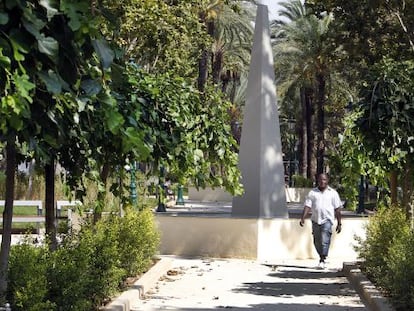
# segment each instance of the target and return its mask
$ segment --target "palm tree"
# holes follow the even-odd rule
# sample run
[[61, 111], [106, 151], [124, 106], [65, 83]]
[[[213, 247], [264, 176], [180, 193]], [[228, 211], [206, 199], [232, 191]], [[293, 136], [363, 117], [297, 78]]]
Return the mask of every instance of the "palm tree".
[[[282, 95], [286, 96], [299, 93], [301, 100], [301, 113], [296, 116], [297, 120], [301, 122], [304, 126], [297, 126], [300, 137], [300, 150], [302, 155], [302, 172], [306, 169], [306, 176], [310, 178], [324, 171], [326, 142], [325, 134], [326, 126], [325, 116], [327, 101], [327, 90], [331, 83], [336, 83], [331, 79], [332, 61], [337, 50], [333, 49], [328, 40], [328, 30], [332, 19], [332, 15], [326, 15], [320, 18], [308, 13], [305, 7], [300, 0], [281, 3], [282, 8], [279, 14], [285, 19], [275, 21], [272, 25], [272, 31], [274, 38], [274, 50], [276, 74]], [[313, 132], [316, 123], [316, 138]]]
[[201, 20], [206, 26], [207, 31], [213, 41], [210, 47], [206, 45], [201, 54], [199, 62], [199, 66], [198, 89], [203, 92], [209, 77], [209, 71], [211, 75], [211, 82], [216, 85], [222, 83], [222, 90], [225, 91], [230, 80], [235, 77], [237, 80], [243, 70], [247, 70], [250, 59], [250, 51], [252, 42], [253, 30], [252, 24], [253, 16], [251, 7], [245, 5], [250, 1], [233, 0], [229, 1], [219, 0], [211, 0], [204, 11], [199, 14]]

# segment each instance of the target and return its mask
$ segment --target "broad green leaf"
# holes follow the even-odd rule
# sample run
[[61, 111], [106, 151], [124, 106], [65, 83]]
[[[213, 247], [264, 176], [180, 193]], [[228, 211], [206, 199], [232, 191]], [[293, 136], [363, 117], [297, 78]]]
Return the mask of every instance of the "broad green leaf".
[[62, 85], [58, 76], [52, 71], [50, 69], [48, 73], [43, 72], [39, 72], [38, 75], [39, 77], [43, 82], [45, 84], [48, 91], [54, 94], [60, 94], [62, 91]]
[[9, 18], [8, 14], [4, 13], [1, 12], [0, 15], [0, 25], [4, 25], [8, 23], [9, 19]]
[[19, 5], [20, 5], [20, 1], [14, 0], [6, 0], [5, 2], [6, 8], [10, 10]]
[[105, 92], [100, 92], [97, 96], [97, 97], [99, 101], [100, 102], [109, 106], [109, 107], [113, 107], [116, 106], [117, 103], [115, 99], [111, 95], [109, 90], [105, 90]]
[[23, 122], [22, 118], [21, 118], [17, 115], [16, 114], [12, 114], [9, 119], [9, 123], [13, 129], [18, 130], [20, 130], [23, 126]]
[[44, 134], [43, 139], [44, 137], [44, 139], [50, 146], [54, 148], [58, 148], [59, 146], [59, 145], [56, 138], [48, 134]]
[[109, 110], [105, 111], [106, 120], [106, 124], [107, 124], [109, 130], [114, 134], [118, 133], [119, 129], [122, 125], [124, 123], [124, 119], [122, 115], [118, 112], [116, 111], [112, 111]]
[[197, 150], [194, 150], [194, 158], [195, 162], [198, 162], [203, 159], [203, 151], [199, 149], [195, 149]]
[[15, 105], [16, 107], [16, 102], [13, 96], [9, 95], [8, 95], [1, 98], [2, 106], [2, 107], [4, 110], [8, 110], [10, 108], [14, 109]]
[[29, 93], [35, 86], [36, 85], [29, 81], [29, 76], [24, 74], [25, 75], [20, 75], [16, 73], [13, 75], [13, 79], [14, 83], [19, 95], [27, 100], [30, 104], [33, 100], [30, 94]]
[[41, 30], [47, 25], [45, 24], [47, 23], [33, 15], [27, 16], [26, 14], [25, 18], [26, 17], [22, 22], [23, 25], [25, 29], [37, 39], [39, 38], [41, 34]]
[[105, 40], [95, 40], [92, 42], [95, 52], [97, 53], [100, 60], [103, 68], [106, 69], [110, 67], [113, 61], [114, 57], [114, 53]]
[[45, 37], [42, 33], [38, 39], [38, 45], [39, 51], [49, 56], [52, 60], [56, 61], [58, 57], [58, 53], [59, 47], [58, 43], [54, 38], [50, 37]]
[[75, 111], [73, 118], [73, 119], [75, 123], [75, 124], [79, 124], [79, 114], [76, 112]]
[[124, 139], [123, 144], [123, 148], [124, 152], [128, 152], [132, 150], [139, 151], [136, 153], [140, 154], [141, 157], [145, 158], [149, 155], [149, 151], [150, 151], [147, 145], [143, 143], [142, 133], [138, 132], [135, 128], [131, 127], [128, 127], [124, 132], [126, 139]]
[[21, 47], [14, 39], [10, 37], [10, 41], [13, 49], [13, 56], [16, 61], [23, 61], [25, 59], [24, 55], [19, 52], [21, 51], [19, 51]]
[[102, 90], [102, 86], [100, 82], [96, 80], [89, 79], [81, 82], [81, 88], [86, 92], [84, 93], [88, 96], [92, 96], [96, 95]]
[[80, 112], [84, 111], [86, 106], [87, 102], [86, 100], [78, 99], [76, 101], [78, 105], [78, 112]]
[[49, 118], [52, 122], [56, 124], [58, 123], [55, 117], [55, 115], [54, 111], [50, 110], [49, 109], [46, 113]]
[[57, 14], [58, 14], [58, 10], [56, 9], [57, 5], [57, 2], [53, 0], [40, 0], [39, 3], [39, 4], [45, 8], [46, 8], [47, 13], [47, 17], [49, 21]]
[[129, 123], [130, 124], [134, 126], [134, 127], [138, 127], [138, 123], [137, 123], [136, 119], [132, 118], [134, 117], [128, 116], [127, 119]]
[[81, 2], [75, 2], [71, 0], [63, 0], [61, 1], [60, 2], [60, 7], [62, 11], [66, 13], [66, 15], [68, 15], [70, 21], [68, 23], [70, 27], [73, 31], [75, 31], [79, 30], [82, 24], [81, 21], [82, 13], [86, 13], [89, 9], [89, 2], [85, 1]]
[[4, 55], [3, 54], [2, 52], [3, 48], [0, 48], [0, 63], [2, 67], [6, 68], [10, 68], [11, 62], [10, 58]]

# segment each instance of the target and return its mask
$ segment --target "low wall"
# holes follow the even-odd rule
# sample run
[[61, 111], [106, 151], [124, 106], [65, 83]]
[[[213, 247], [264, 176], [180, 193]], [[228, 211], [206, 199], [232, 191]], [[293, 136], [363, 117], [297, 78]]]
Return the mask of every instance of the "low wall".
[[[188, 216], [157, 214], [156, 219], [161, 235], [160, 253], [164, 255], [195, 256], [201, 256], [223, 258], [246, 258], [257, 259], [263, 262], [269, 262], [287, 259], [303, 259], [318, 258], [317, 254], [313, 247], [310, 220], [307, 220], [304, 227], [299, 227], [299, 219], [263, 219], [222, 217], [202, 216]], [[357, 255], [354, 249], [355, 242], [355, 236], [365, 236], [364, 227], [369, 218], [343, 218], [343, 228], [340, 234], [333, 233], [329, 257], [350, 260], [356, 259]]]
[[289, 203], [294, 202], [300, 203], [304, 202], [305, 199], [308, 193], [311, 189], [312, 188], [285, 188], [286, 197], [286, 201]]
[[215, 202], [213, 201], [231, 202], [233, 197], [232, 196], [232, 195], [225, 190], [221, 188], [213, 188], [215, 189], [209, 188], [201, 189], [201, 188], [197, 190], [195, 187], [189, 187], [188, 190], [188, 198], [191, 200], [204, 202], [209, 201]]
[[[221, 188], [216, 188], [214, 189], [210, 188], [200, 189], [198, 190], [194, 187], [188, 187], [188, 198], [191, 200], [204, 202], [209, 201], [214, 201], [231, 202], [233, 197], [230, 193]], [[293, 202], [303, 202], [307, 194], [310, 190], [310, 188], [285, 188], [286, 200], [288, 203]]]

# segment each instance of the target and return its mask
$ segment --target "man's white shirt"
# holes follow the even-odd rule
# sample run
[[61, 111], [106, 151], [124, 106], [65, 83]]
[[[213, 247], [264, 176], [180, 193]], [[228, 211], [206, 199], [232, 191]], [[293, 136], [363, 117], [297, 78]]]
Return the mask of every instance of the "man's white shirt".
[[342, 203], [340, 199], [339, 195], [336, 190], [328, 186], [322, 193], [317, 187], [311, 190], [305, 200], [304, 205], [311, 208], [312, 213], [311, 220], [319, 225], [329, 221], [334, 225], [335, 213], [335, 209], [342, 207]]

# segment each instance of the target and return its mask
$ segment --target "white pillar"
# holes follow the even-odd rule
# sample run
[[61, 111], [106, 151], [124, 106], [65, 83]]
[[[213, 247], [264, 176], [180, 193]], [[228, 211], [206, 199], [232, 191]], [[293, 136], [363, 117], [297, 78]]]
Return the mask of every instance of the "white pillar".
[[279, 117], [277, 107], [272, 46], [271, 48], [268, 9], [266, 5], [258, 5], [255, 25], [254, 38], [248, 82], [246, 104], [244, 111], [244, 116], [239, 156], [239, 165], [242, 175], [242, 181], [245, 191], [244, 195], [233, 198], [232, 215], [239, 217], [276, 218], [288, 218], [286, 202], [284, 172], [280, 133]]

